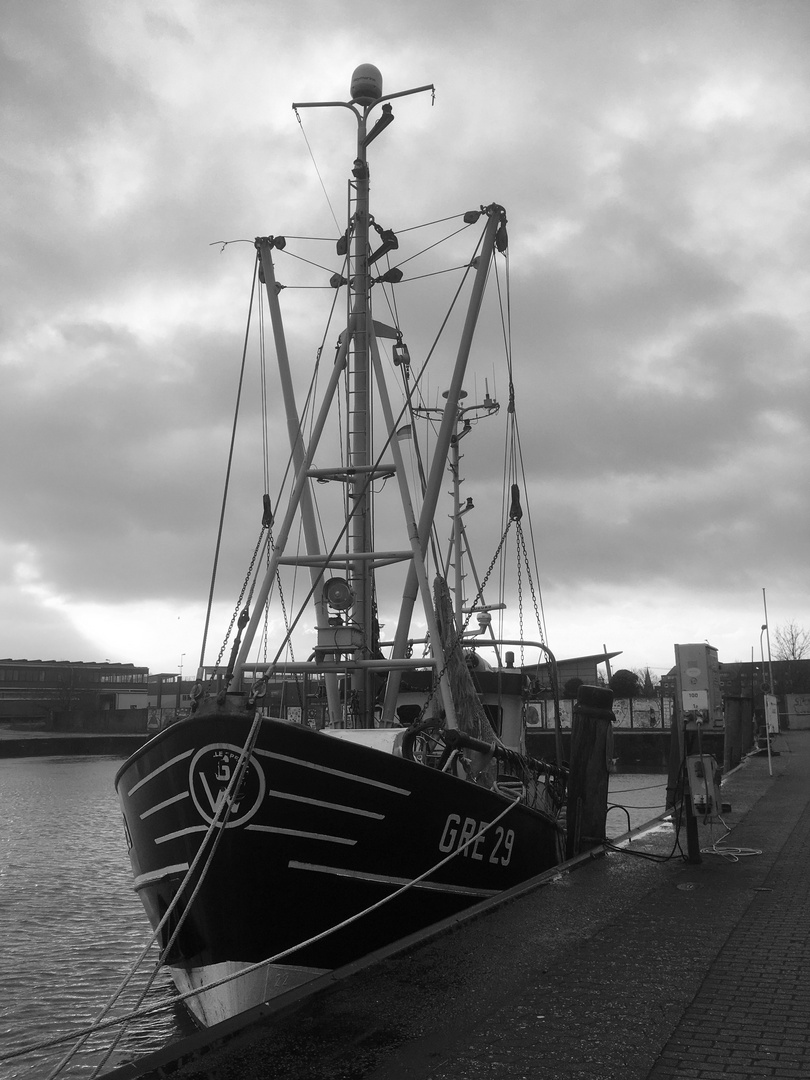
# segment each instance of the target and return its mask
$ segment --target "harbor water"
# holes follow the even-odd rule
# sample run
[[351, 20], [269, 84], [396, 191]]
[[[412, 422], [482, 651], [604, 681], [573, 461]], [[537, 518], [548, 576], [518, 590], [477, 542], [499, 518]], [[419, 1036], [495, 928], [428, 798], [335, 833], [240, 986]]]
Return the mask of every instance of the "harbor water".
[[[0, 1079], [27, 1077], [42, 1080], [58, 1065], [77, 1039], [4, 1062], [2, 1056], [16, 1049], [40, 1044], [93, 1024], [118, 989], [149, 940], [149, 926], [133, 887], [121, 815], [112, 781], [122, 759], [93, 757], [0, 759]], [[102, 1072], [195, 1030], [181, 1007], [173, 1004], [173, 986], [162, 970], [144, 998], [143, 1006], [164, 1005], [166, 1009], [129, 1024]], [[94, 1034], [62, 1075], [89, 1078], [120, 1031], [117, 1027]], [[135, 1011], [157, 954], [153, 947], [143, 971], [110, 1015]]]
[[[75, 1033], [97, 1021], [132, 969], [150, 939], [149, 926], [133, 888], [121, 816], [112, 782], [122, 759], [109, 757], [43, 757], [0, 760], [0, 1007], [0, 1080], [45, 1080], [79, 1040]], [[89, 1038], [60, 1075], [90, 1078], [101, 1064], [102, 1073], [195, 1031], [183, 1007], [175, 1004], [172, 982], [163, 970], [146, 989], [157, 951], [153, 946], [134, 981], [107, 1016], [125, 1015], [141, 1006], [158, 1010], [128, 1023], [108, 1058], [104, 1058], [120, 1032], [120, 1026], [105, 1028]], [[628, 808], [610, 810], [606, 830], [612, 838], [632, 828], [649, 821], [663, 810], [666, 777], [654, 774], [618, 774], [611, 777], [610, 802]], [[3, 1060], [3, 1055], [29, 1047], [40, 1047], [23, 1056]], [[73, 1034], [55, 1047], [42, 1045]]]

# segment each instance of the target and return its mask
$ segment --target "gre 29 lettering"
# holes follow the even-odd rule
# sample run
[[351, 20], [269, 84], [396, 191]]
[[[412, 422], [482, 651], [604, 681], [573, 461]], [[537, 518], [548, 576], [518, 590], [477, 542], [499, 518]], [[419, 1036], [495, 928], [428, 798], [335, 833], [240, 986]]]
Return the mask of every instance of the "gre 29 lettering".
[[461, 854], [475, 861], [484, 861], [505, 867], [509, 865], [512, 855], [514, 843], [514, 830], [497, 826], [485, 832], [480, 832], [488, 822], [479, 822], [469, 817], [462, 819], [458, 814], [450, 814], [447, 818], [439, 843], [439, 850], [444, 853], [449, 853], [467, 845]]

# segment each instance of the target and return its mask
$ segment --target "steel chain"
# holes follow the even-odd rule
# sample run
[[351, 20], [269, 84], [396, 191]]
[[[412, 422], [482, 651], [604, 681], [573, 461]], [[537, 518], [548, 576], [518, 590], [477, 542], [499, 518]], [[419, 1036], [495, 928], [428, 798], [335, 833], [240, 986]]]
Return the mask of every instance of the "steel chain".
[[522, 529], [518, 523], [518, 534], [528, 577], [538, 631], [541, 643], [545, 645], [545, 641], [536, 592], [531, 573], [531, 566], [529, 561]]
[[227, 645], [241, 609], [261, 546], [265, 530], [263, 525], [249, 565], [237, 602], [217, 658], [215, 669], [211, 677], [213, 681], [216, 676], [216, 670], [220, 667]]

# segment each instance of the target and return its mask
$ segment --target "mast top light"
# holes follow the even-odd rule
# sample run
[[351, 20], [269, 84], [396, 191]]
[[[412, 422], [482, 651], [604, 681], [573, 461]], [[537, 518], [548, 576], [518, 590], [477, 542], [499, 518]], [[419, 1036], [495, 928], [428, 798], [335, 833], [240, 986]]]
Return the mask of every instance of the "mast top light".
[[380, 99], [382, 95], [382, 76], [378, 68], [371, 64], [361, 64], [354, 71], [351, 82], [351, 96], [352, 100], [363, 106], [370, 106]]

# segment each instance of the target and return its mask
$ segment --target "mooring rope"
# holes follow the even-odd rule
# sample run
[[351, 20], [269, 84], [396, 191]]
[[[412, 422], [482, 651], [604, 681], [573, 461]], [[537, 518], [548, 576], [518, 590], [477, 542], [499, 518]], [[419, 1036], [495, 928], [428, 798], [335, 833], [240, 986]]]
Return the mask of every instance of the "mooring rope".
[[[201, 993], [213, 989], [277, 962], [293, 953], [311, 945], [348, 926], [392, 901], [420, 883], [466, 850], [508, 815], [520, 802], [509, 802], [504, 810], [461, 845], [432, 867], [390, 894], [359, 912], [341, 921], [330, 928], [268, 958], [248, 966], [237, 972], [205, 985], [172, 997], [172, 1001], [137, 1009], [122, 1016], [101, 1020], [66, 1034], [23, 1047], [0, 1055], [0, 1062], [15, 1059], [40, 1050], [59, 1045], [72, 1039], [81, 1039], [82, 1043], [93, 1034], [129, 1021], [172, 1010], [178, 1001], [184, 1001]], [[102, 1013], [109, 1011], [115, 997]], [[153, 941], [159, 933], [159, 926], [153, 934]]]
[[[120, 1022], [123, 1026], [132, 1019], [145, 1014], [138, 1010], [161, 968], [163, 957], [167, 955], [179, 934], [188, 912], [201, 887], [220, 841], [232, 809], [232, 802], [242, 778], [246, 763], [255, 744], [262, 719], [258, 715], [253, 722], [221, 804], [217, 809], [192, 862], [166, 911], [147, 942], [112, 996], [98, 1014], [96, 1025], [61, 1038], [60, 1043], [74, 1037], [80, 1039], [48, 1075], [47, 1080], [54, 1080], [86, 1042], [88, 1037], [96, 1031]], [[220, 830], [206, 855], [206, 863], [188, 902], [148, 979], [138, 999], [138, 1007], [135, 1011], [107, 1022], [101, 1022], [129, 985], [179, 903], [187, 884], [202, 859], [211, 836], [221, 823]], [[101, 1064], [105, 1062], [117, 1043], [116, 1039]], [[97, 1075], [98, 1067], [92, 1075]], [[0, 1061], [5, 1059], [0, 1054]]]

